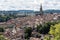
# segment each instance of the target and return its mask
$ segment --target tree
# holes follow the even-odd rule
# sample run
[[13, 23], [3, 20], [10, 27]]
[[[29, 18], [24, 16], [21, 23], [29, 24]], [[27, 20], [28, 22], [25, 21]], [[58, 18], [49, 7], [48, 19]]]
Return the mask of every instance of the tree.
[[10, 40], [8, 39], [4, 39], [6, 38], [2, 35], [0, 35], [0, 40]]
[[46, 36], [45, 35], [44, 40], [50, 40], [52, 39], [48, 36]]
[[49, 31], [51, 24], [49, 23], [44, 23], [46, 24], [41, 24], [37, 26], [37, 32], [41, 33], [42, 34], [47, 34]]
[[4, 28], [1, 27], [0, 30], [0, 32], [4, 32]]
[[59, 22], [48, 22], [43, 24], [37, 25], [37, 32], [41, 33], [42, 34], [48, 34], [48, 33], [50, 30], [51, 25], [54, 25], [58, 23]]
[[0, 22], [5, 22], [11, 19], [9, 16], [0, 16]]
[[60, 23], [58, 24], [57, 24], [53, 26], [50, 27], [49, 35], [50, 34], [54, 36], [54, 40], [60, 40]]
[[31, 38], [32, 28], [31, 27], [27, 27], [26, 29], [25, 27], [25, 38], [28, 39], [29, 39], [30, 36]]
[[38, 33], [39, 31], [39, 29], [43, 26], [41, 24], [36, 26], [38, 27], [36, 28]]

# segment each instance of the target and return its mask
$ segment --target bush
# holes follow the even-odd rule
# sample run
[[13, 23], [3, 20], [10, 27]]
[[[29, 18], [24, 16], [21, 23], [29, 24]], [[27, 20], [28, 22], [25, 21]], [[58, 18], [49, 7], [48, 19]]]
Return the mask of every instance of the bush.
[[26, 28], [25, 29], [25, 39], [29, 39], [30, 36], [31, 38], [32, 28], [30, 27]]
[[0, 32], [4, 32], [4, 28], [0, 28]]
[[1, 16], [0, 18], [0, 22], [5, 22], [11, 19], [10, 17], [6, 16]]
[[48, 36], [46, 36], [45, 35], [44, 40], [50, 40], [52, 39]]
[[49, 35], [50, 34], [54, 36], [54, 40], [60, 40], [60, 23], [58, 24], [57, 24], [53, 26], [50, 27]]
[[47, 34], [50, 30], [51, 25], [54, 25], [58, 23], [56, 22], [46, 22], [48, 23], [41, 24], [37, 26], [37, 32], [41, 33], [42, 34]]
[[8, 39], [4, 39], [6, 38], [2, 35], [0, 35], [0, 40], [10, 40]]

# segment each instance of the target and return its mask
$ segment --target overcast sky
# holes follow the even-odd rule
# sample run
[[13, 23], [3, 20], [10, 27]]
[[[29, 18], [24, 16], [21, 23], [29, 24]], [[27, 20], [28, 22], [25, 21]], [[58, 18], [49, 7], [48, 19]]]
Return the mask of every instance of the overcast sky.
[[43, 6], [43, 10], [52, 9], [56, 9], [60, 10], [60, 0], [0, 0], [0, 10], [39, 10], [41, 2]]

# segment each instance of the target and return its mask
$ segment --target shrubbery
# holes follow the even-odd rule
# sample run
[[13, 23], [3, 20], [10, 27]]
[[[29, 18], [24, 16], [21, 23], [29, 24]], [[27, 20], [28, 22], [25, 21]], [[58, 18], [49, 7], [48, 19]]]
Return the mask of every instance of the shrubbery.
[[10, 40], [8, 39], [4, 39], [6, 38], [2, 35], [0, 35], [0, 40]]
[[0, 32], [4, 32], [4, 28], [1, 27], [0, 30]]
[[51, 25], [54, 25], [58, 23], [59, 22], [46, 22], [48, 23], [41, 24], [37, 26], [37, 32], [41, 33], [42, 34], [47, 34], [50, 30]]
[[[41, 34], [50, 34], [54, 36], [54, 40], [59, 40], [60, 38], [60, 21], [56, 21], [58, 22], [48, 22], [43, 24], [37, 25], [37, 27], [33, 30]], [[25, 30], [25, 39], [29, 39], [31, 36], [33, 29], [30, 27], [26, 27]], [[47, 36], [47, 38], [46, 36], [44, 40], [50, 40], [50, 37]], [[59, 23], [59, 24], [58, 25], [58, 23]]]
[[31, 27], [27, 27], [26, 29], [25, 27], [25, 39], [29, 39], [30, 36], [31, 38], [32, 28]]
[[49, 33], [54, 36], [54, 40], [60, 40], [60, 23], [58, 24], [57, 24], [53, 26], [50, 27], [50, 29]]
[[11, 19], [9, 16], [0, 16], [0, 22], [5, 22]]

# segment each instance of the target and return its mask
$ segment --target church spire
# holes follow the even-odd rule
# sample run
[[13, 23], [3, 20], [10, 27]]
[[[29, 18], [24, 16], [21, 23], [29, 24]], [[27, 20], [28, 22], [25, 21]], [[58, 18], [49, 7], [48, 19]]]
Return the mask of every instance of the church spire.
[[40, 6], [40, 15], [43, 15], [42, 4]]

